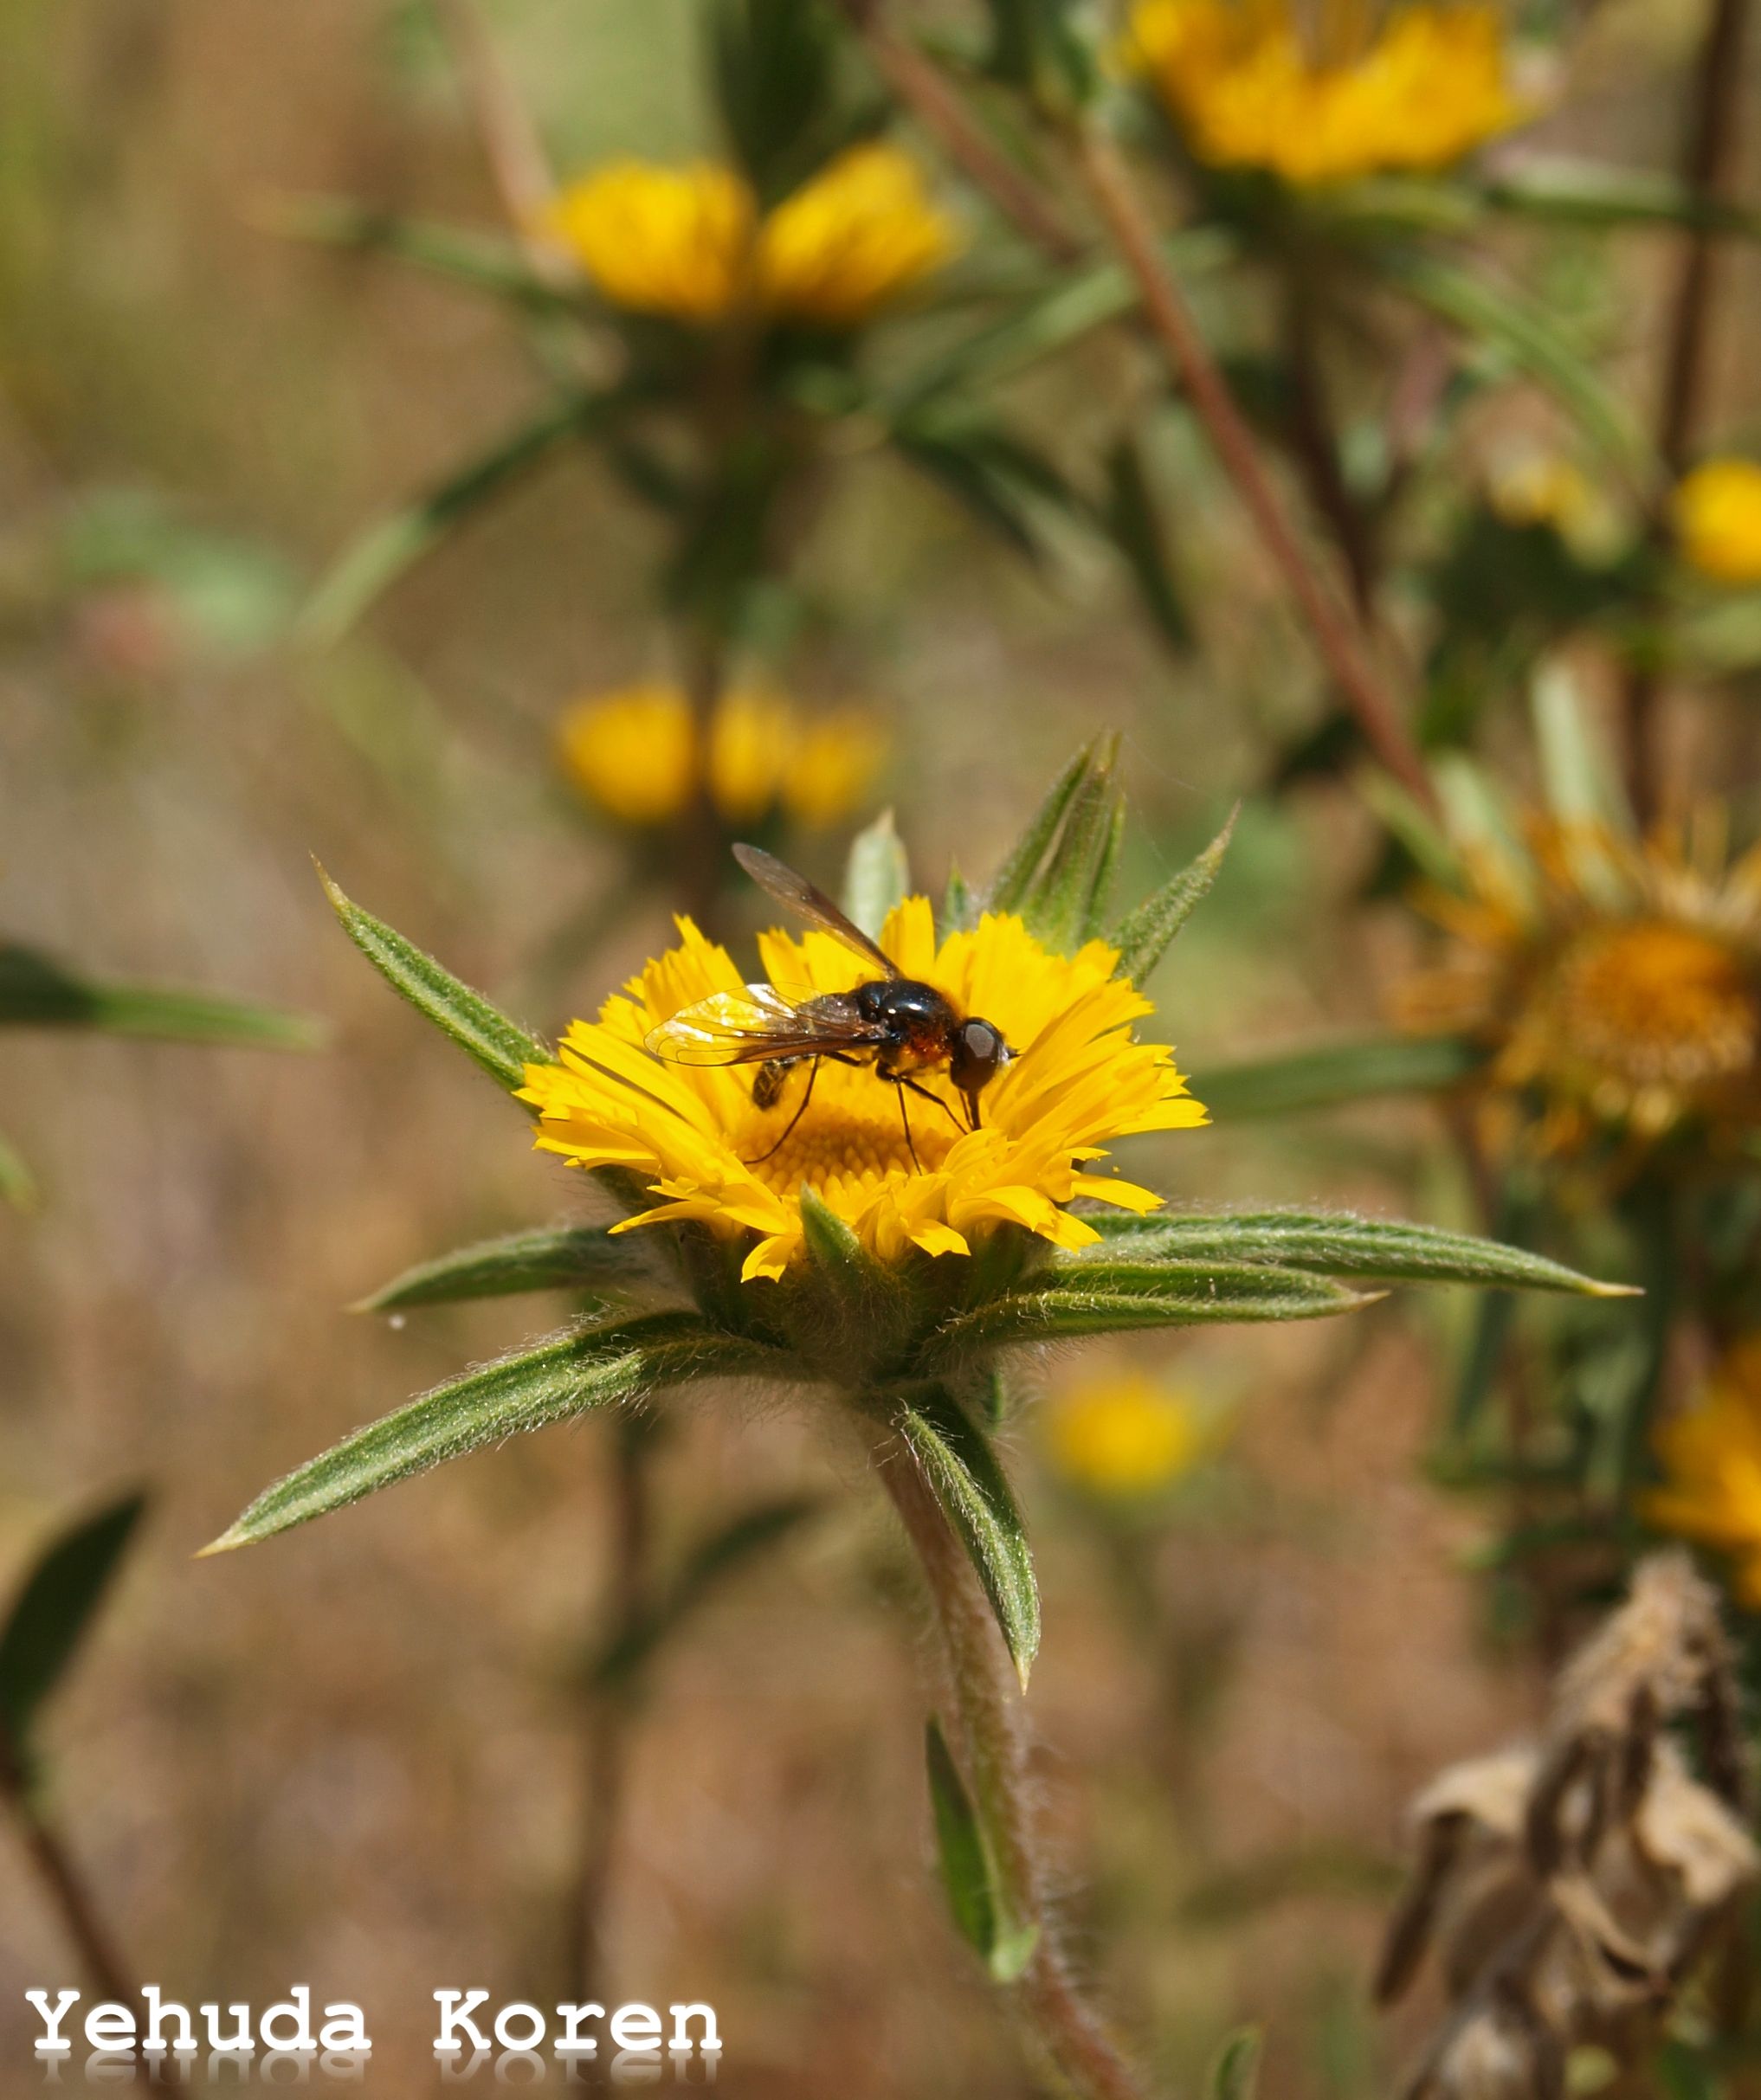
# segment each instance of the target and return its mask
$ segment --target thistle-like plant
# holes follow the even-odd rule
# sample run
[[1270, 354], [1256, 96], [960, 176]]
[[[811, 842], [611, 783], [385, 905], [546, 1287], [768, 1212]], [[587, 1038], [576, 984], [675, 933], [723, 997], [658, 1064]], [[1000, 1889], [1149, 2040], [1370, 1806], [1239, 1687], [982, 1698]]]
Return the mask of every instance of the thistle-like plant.
[[[1016, 1052], [970, 1129], [918, 1102], [919, 1126], [906, 1134], [899, 1098], [869, 1069], [827, 1064], [803, 1109], [795, 1073], [780, 1101], [731, 1067], [664, 1065], [643, 1047], [647, 1033], [690, 1003], [739, 985], [731, 961], [681, 921], [681, 944], [552, 1050], [332, 886], [331, 898], [349, 934], [390, 982], [537, 1117], [538, 1141], [591, 1176], [612, 1219], [519, 1234], [424, 1263], [376, 1295], [381, 1310], [552, 1288], [597, 1293], [602, 1308], [544, 1342], [442, 1387], [348, 1438], [261, 1494], [209, 1552], [260, 1541], [510, 1434], [595, 1410], [629, 1409], [711, 1380], [791, 1389], [868, 1454], [915, 1549], [933, 1605], [946, 1665], [930, 1739], [930, 1775], [944, 1867], [958, 1921], [1080, 2092], [1129, 2093], [1132, 2076], [1074, 1989], [1046, 1913], [1037, 1839], [1023, 1798], [1018, 1703], [1041, 1639], [1038, 1594], [1024, 1525], [992, 1440], [1010, 1411], [1009, 1367], [1023, 1350], [1097, 1333], [1344, 1314], [1402, 1279], [1599, 1293], [1604, 1287], [1539, 1257], [1422, 1226], [1288, 1210], [1161, 1214], [1161, 1198], [1101, 1171], [1107, 1143], [1138, 1131], [1190, 1129], [1207, 1120], [1164, 1047], [1137, 1037], [1154, 1010], [1139, 987], [1216, 876], [1229, 834], [1122, 918], [1108, 909], [1125, 815], [1110, 743], [1078, 754], [985, 891], [951, 879], [938, 928], [927, 900], [909, 895], [905, 855], [886, 820], [854, 850], [845, 907], [901, 969], [997, 1023]], [[798, 993], [850, 988], [865, 967], [822, 933], [765, 940], [766, 968]], [[919, 1078], [939, 1102], [946, 1085], [932, 1069]]]

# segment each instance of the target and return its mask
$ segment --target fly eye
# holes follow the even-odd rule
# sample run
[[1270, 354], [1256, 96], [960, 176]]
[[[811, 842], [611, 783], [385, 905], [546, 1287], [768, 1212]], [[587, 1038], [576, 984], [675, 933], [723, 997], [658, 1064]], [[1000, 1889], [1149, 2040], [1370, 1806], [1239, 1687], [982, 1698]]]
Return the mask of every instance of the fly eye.
[[964, 1022], [958, 1031], [951, 1066], [955, 1084], [967, 1091], [974, 1090], [991, 1079], [1011, 1054], [1000, 1032], [990, 1022], [977, 1018]]

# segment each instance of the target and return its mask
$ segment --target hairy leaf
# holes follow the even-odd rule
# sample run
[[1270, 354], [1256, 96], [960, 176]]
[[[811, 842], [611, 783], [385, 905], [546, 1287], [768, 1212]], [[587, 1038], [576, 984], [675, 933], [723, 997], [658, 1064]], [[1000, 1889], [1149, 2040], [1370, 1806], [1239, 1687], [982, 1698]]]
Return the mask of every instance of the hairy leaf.
[[1088, 1220], [1104, 1234], [1104, 1246], [1061, 1258], [1050, 1272], [1063, 1279], [1112, 1271], [1126, 1253], [1132, 1260], [1151, 1262], [1164, 1258], [1185, 1265], [1211, 1260], [1280, 1266], [1376, 1282], [1455, 1282], [1495, 1288], [1525, 1288], [1599, 1297], [1631, 1296], [1631, 1286], [1601, 1283], [1538, 1253], [1493, 1240], [1399, 1220], [1380, 1220], [1348, 1213], [1272, 1210], [1119, 1217], [1096, 1215]]
[[1483, 1053], [1470, 1041], [1454, 1036], [1390, 1036], [1340, 1043], [1208, 1070], [1193, 1085], [1216, 1122], [1330, 1108], [1389, 1093], [1441, 1091], [1472, 1075], [1483, 1062]]
[[847, 866], [842, 903], [848, 916], [871, 937], [878, 937], [887, 915], [907, 894], [910, 879], [907, 855], [897, 832], [892, 810], [887, 809], [855, 837], [851, 844]]
[[1219, 834], [1201, 854], [1125, 918], [1107, 937], [1121, 952], [1116, 973], [1141, 986], [1213, 884], [1231, 840], [1239, 812], [1238, 803]]
[[224, 1552], [268, 1538], [451, 1459], [589, 1410], [630, 1404], [681, 1382], [717, 1376], [790, 1376], [792, 1359], [772, 1349], [726, 1337], [689, 1312], [667, 1312], [573, 1330], [445, 1384], [354, 1433], [268, 1489], [205, 1553]]
[[398, 994], [457, 1043], [484, 1070], [510, 1091], [523, 1085], [526, 1065], [553, 1063], [552, 1053], [541, 1042], [384, 923], [354, 905], [320, 866], [319, 873], [331, 903], [350, 938]]
[[145, 1496], [132, 1494], [78, 1522], [53, 1542], [29, 1572], [0, 1632], [0, 1748], [8, 1747], [16, 1761], [27, 1761], [34, 1727], [41, 1710], [67, 1672], [109, 1588], [145, 1506]]
[[1761, 239], [1761, 213], [1724, 200], [1709, 197], [1668, 174], [1563, 157], [1525, 155], [1480, 185], [1480, 194], [1492, 206], [1524, 216], [1587, 227], [1677, 226], [1727, 233], [1751, 240]]
[[1024, 1690], [1040, 1641], [1041, 1626], [1038, 1593], [1023, 1524], [1005, 1475], [987, 1440], [948, 1394], [938, 1392], [901, 1414], [897, 1427], [972, 1564], [991, 1605]]
[[946, 1323], [937, 1336], [932, 1361], [956, 1362], [990, 1350], [1089, 1335], [1192, 1324], [1255, 1324], [1326, 1317], [1365, 1307], [1382, 1294], [1353, 1293], [1326, 1277], [1268, 1266], [1229, 1266], [1221, 1263], [1126, 1265], [1113, 1275], [1098, 1266], [1091, 1282], [1011, 1292]]
[[421, 1306], [558, 1289], [617, 1292], [650, 1272], [645, 1253], [631, 1235], [615, 1235], [604, 1225], [531, 1229], [474, 1244], [412, 1266], [356, 1305], [358, 1311], [386, 1312]]
[[988, 1964], [996, 1942], [996, 1917], [990, 1867], [981, 1830], [964, 1781], [935, 1717], [926, 1724], [926, 1770], [941, 1875], [956, 1925], [968, 1942]]
[[320, 1024], [305, 1016], [216, 995], [90, 979], [76, 973], [43, 952], [18, 944], [0, 944], [0, 1025], [81, 1027], [132, 1036], [195, 1043], [294, 1049], [313, 1049], [324, 1040]]

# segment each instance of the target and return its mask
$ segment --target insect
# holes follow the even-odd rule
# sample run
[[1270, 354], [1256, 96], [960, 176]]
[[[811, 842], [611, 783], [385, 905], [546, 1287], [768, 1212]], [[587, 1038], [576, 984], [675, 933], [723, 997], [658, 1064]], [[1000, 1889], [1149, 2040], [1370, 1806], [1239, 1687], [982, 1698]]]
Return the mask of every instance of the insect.
[[[762, 1111], [777, 1105], [792, 1069], [804, 1062], [810, 1070], [802, 1100], [781, 1134], [754, 1165], [779, 1150], [807, 1110], [822, 1060], [855, 1066], [871, 1064], [876, 1077], [897, 1088], [907, 1150], [921, 1171], [904, 1096], [909, 1092], [927, 1099], [962, 1128], [979, 1128], [981, 1092], [1014, 1054], [997, 1026], [977, 1016], [963, 1017], [943, 993], [926, 982], [905, 977], [889, 957], [819, 890], [771, 854], [746, 844], [732, 848], [739, 865], [772, 899], [840, 942], [879, 974], [848, 990], [792, 1000], [767, 982], [748, 984], [742, 992], [718, 993], [689, 1006], [648, 1033], [644, 1045], [651, 1053], [676, 1063], [701, 1066], [757, 1064], [751, 1098]], [[949, 1104], [915, 1075], [943, 1067], [966, 1105], [968, 1123], [963, 1126]]]

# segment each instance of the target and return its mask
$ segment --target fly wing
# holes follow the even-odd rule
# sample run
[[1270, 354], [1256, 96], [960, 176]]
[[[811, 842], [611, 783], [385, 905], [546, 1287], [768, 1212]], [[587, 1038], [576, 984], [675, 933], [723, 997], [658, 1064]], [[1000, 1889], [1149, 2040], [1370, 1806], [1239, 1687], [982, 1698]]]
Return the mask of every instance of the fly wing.
[[718, 992], [687, 1007], [649, 1032], [643, 1046], [650, 1053], [674, 1063], [693, 1066], [720, 1066], [764, 1062], [771, 1059], [867, 1047], [880, 1040], [875, 1025], [863, 1021], [845, 995], [826, 995], [801, 1003], [792, 1002], [769, 983], [749, 984], [740, 992]]
[[885, 978], [896, 978], [900, 974], [897, 965], [821, 891], [771, 854], [749, 845], [737, 843], [732, 850], [739, 865], [772, 899], [815, 927], [830, 935], [867, 961]]

